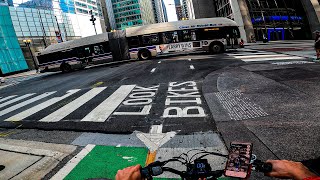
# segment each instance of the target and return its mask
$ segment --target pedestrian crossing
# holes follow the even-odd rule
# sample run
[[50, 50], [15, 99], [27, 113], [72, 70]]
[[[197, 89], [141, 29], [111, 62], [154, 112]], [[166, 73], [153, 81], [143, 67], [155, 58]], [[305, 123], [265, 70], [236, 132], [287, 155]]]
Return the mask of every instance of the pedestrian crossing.
[[273, 52], [261, 51], [246, 49], [244, 50], [239, 50], [235, 52], [227, 53], [227, 55], [243, 61], [246, 62], [253, 62], [272, 61], [277, 61], [296, 60], [306, 60], [306, 58], [302, 57], [295, 56], [283, 54], [275, 53]]
[[[117, 87], [97, 87], [89, 89], [73, 89], [66, 92], [58, 92], [56, 91], [40, 93], [31, 93], [19, 95], [0, 96], [0, 120], [6, 122], [29, 121], [43, 123], [51, 123], [63, 121], [86, 122], [106, 122], [111, 116], [145, 116], [149, 114], [154, 103], [155, 96], [157, 93], [159, 85], [154, 85], [150, 87], [144, 87], [136, 85], [124, 85]], [[79, 115], [79, 112], [87, 112], [83, 113]]]

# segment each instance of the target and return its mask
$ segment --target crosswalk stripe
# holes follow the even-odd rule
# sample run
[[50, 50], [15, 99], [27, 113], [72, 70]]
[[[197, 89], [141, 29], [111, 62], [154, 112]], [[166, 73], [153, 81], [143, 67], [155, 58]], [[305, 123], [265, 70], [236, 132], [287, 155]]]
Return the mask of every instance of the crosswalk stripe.
[[35, 94], [36, 93], [29, 93], [31, 94], [27, 94], [16, 98], [1, 104], [0, 103], [0, 108], [4, 107], [8, 105], [16, 102], [31, 96]]
[[272, 58], [265, 58], [249, 59], [241, 59], [244, 61], [248, 62], [261, 61], [265, 61], [280, 60], [291, 60], [306, 59], [302, 57], [274, 57]]
[[259, 55], [255, 56], [257, 55], [249, 56], [234, 56], [235, 58], [240, 59], [244, 59], [257, 58], [261, 58], [266, 57], [264, 58], [275, 57], [291, 57], [287, 55], [276, 54], [272, 54], [274, 55]]
[[18, 95], [13, 95], [11, 96], [10, 96], [0, 99], [0, 102], [2, 102], [17, 96]]
[[115, 92], [99, 105], [92, 111], [81, 120], [82, 121], [102, 122], [103, 122], [108, 119], [108, 118], [116, 109], [121, 103], [131, 92], [135, 87], [137, 85], [124, 85], [120, 87], [115, 91]]
[[40, 95], [32, 98], [28, 100], [27, 100], [15, 105], [1, 111], [0, 112], [0, 116], [2, 116], [13, 111], [25, 106], [39, 100], [51, 95], [57, 92], [55, 91], [53, 92], [47, 92]]
[[70, 96], [79, 91], [81, 90], [79, 89], [75, 89], [73, 90], [69, 90], [65, 95], [60, 97], [56, 97], [44, 102], [33, 107], [24, 111], [9, 118], [4, 121], [20, 121], [42, 110], [64, 99]]
[[267, 55], [268, 54], [273, 55], [276, 53], [268, 52], [261, 52], [257, 53], [244, 53], [230, 54], [226, 54], [229, 56], [245, 56], [250, 55], [248, 56], [252, 55], [254, 56], [255, 55]]
[[40, 120], [42, 122], [56, 122], [61, 120], [68, 115], [80, 107], [93, 98], [105, 89], [108, 87], [96, 87], [98, 88], [94, 88], [89, 91], [76, 99], [68, 104], [64, 106], [56, 111], [45, 117]]

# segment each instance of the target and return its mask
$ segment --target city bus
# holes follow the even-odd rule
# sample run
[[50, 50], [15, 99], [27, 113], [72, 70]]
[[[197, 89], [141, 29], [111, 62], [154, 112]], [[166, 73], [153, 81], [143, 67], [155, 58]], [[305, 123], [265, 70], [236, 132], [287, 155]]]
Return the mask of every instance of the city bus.
[[170, 22], [147, 25], [128, 28], [126, 30], [126, 35], [129, 47], [130, 58], [144, 60], [153, 58], [160, 55], [194, 51], [204, 51], [212, 53], [221, 53], [228, 49], [233, 49], [238, 48], [241, 40], [240, 34], [238, 26], [234, 21], [227, 18], [206, 18], [202, 19], [198, 19]]
[[119, 31], [116, 33], [104, 33], [96, 35], [73, 40], [51, 45], [44, 50], [39, 53], [37, 57], [39, 63], [39, 67], [41, 72], [50, 71], [56, 71], [60, 70], [64, 72], [68, 72], [74, 69], [82, 69], [86, 67], [86, 66], [107, 63], [124, 59], [128, 59], [128, 57], [123, 57], [120, 55], [125, 54], [128, 56], [128, 51], [124, 52], [125, 49], [127, 49], [127, 42], [122, 42], [123, 39], [125, 39], [125, 35], [124, 31]]

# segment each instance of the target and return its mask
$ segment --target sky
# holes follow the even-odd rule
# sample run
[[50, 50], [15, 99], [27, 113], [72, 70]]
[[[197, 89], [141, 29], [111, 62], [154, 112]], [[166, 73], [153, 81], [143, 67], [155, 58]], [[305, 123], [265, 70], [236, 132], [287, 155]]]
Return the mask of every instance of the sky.
[[174, 0], [164, 0], [165, 5], [167, 10], [168, 20], [169, 22], [176, 21], [177, 21], [177, 17], [174, 3]]

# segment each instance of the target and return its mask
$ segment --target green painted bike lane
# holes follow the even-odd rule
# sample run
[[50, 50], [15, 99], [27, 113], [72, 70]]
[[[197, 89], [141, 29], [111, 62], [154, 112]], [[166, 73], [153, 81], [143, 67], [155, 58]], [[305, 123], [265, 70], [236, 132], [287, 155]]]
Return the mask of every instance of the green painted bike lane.
[[[80, 161], [64, 179], [65, 180], [83, 180], [103, 178], [111, 179], [115, 179], [115, 176], [118, 170], [121, 169], [139, 164], [144, 167], [147, 159], [148, 153], [148, 149], [143, 147], [125, 147], [105, 146], [101, 146], [97, 145]], [[164, 178], [153, 178], [156, 180], [174, 180], [176, 179]], [[230, 178], [221, 178], [218, 180], [230, 180]]]

